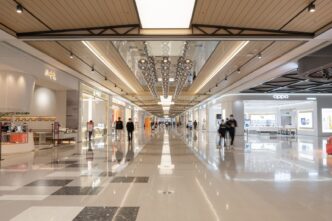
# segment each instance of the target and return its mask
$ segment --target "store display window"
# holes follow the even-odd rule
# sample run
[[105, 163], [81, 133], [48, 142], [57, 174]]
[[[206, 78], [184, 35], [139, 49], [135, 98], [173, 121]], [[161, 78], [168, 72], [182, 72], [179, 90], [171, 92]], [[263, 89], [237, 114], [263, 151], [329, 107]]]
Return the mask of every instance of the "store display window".
[[325, 133], [332, 133], [332, 109], [328, 108], [323, 108], [322, 111], [322, 132]]

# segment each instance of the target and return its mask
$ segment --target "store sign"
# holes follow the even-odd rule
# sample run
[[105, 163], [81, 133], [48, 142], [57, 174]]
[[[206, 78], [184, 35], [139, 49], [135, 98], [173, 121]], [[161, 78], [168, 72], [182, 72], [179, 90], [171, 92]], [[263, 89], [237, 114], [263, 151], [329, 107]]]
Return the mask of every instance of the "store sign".
[[56, 81], [56, 73], [54, 71], [46, 69], [45, 72], [44, 76], [45, 74], [45, 76], [50, 78], [52, 80]]
[[289, 99], [289, 95], [285, 94], [274, 94], [273, 97], [275, 99], [281, 100], [285, 99]]

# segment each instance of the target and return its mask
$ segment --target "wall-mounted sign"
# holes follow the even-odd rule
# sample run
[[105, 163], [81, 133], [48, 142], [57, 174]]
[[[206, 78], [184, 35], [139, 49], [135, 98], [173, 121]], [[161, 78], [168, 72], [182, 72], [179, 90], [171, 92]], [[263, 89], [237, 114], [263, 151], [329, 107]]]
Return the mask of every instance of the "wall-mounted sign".
[[52, 80], [56, 81], [56, 75], [55, 71], [47, 69], [46, 68], [44, 75]]
[[313, 128], [313, 112], [309, 111], [304, 111], [306, 112], [298, 112], [298, 128], [307, 129]]
[[285, 99], [289, 99], [289, 95], [285, 94], [274, 94], [273, 97], [275, 99], [281, 100]]

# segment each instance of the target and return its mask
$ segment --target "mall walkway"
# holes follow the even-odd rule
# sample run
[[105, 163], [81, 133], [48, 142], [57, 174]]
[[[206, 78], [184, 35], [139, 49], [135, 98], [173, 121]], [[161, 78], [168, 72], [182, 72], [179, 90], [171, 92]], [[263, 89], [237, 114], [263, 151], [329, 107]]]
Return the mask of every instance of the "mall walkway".
[[302, 220], [330, 220], [332, 192], [332, 158], [325, 155], [318, 141], [307, 138], [279, 138], [264, 136], [250, 136], [245, 142], [243, 138], [238, 136], [234, 150], [216, 148], [216, 134], [203, 131], [192, 131], [184, 129], [160, 129], [152, 133], [142, 131], [136, 132], [132, 147], [127, 141], [97, 140], [90, 147], [86, 144], [37, 152], [22, 156], [11, 157], [2, 162], [0, 177], [0, 220], [92, 220], [138, 220], [142, 221], [169, 220], [242, 220]]

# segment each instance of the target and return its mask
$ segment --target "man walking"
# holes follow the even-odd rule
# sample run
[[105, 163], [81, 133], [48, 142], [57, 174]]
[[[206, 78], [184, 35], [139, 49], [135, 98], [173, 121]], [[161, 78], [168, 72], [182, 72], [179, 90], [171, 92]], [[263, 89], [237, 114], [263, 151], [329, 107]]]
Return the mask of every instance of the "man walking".
[[197, 121], [195, 120], [193, 124], [194, 126], [195, 131], [197, 129], [197, 125], [198, 125]]
[[121, 141], [121, 135], [123, 128], [123, 122], [121, 121], [121, 117], [118, 117], [118, 120], [116, 122], [116, 126], [115, 124], [116, 130], [116, 136], [118, 140], [118, 136], [119, 137]]
[[88, 136], [89, 143], [91, 140], [91, 138], [93, 134], [94, 127], [94, 123], [91, 119], [87, 124]]
[[128, 136], [128, 141], [132, 141], [134, 128], [134, 123], [133, 123], [131, 118], [129, 118], [127, 123], [126, 125]]
[[232, 115], [231, 113], [230, 118], [226, 123], [228, 127], [229, 134], [231, 139], [231, 146], [233, 146], [235, 134], [235, 129], [237, 126], [237, 122], [234, 118], [233, 113]]

